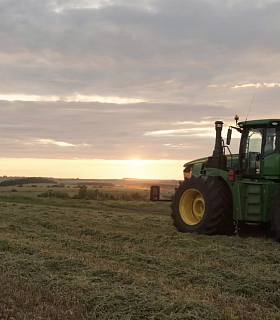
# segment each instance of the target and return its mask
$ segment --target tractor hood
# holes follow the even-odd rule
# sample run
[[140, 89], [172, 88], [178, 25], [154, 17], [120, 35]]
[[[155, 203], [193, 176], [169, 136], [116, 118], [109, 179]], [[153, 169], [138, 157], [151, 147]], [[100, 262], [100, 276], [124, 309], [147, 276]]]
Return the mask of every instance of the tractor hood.
[[[237, 154], [232, 154], [232, 156], [230, 155], [226, 155], [227, 159], [227, 164], [228, 166], [233, 168], [236, 169], [238, 168], [238, 163], [239, 155]], [[208, 157], [203, 157], [205, 158], [201, 158], [194, 160], [190, 161], [186, 163], [185, 163], [183, 167], [191, 166], [202, 164], [208, 160]]]

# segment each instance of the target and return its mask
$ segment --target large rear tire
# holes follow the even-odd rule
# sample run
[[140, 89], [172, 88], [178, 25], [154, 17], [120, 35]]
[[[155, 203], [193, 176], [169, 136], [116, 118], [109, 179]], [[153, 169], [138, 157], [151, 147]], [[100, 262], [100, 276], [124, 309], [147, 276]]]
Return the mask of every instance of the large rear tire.
[[274, 231], [276, 240], [278, 242], [280, 242], [280, 188], [279, 186], [276, 190], [275, 194], [272, 196], [271, 200], [271, 204], [270, 208], [271, 212], [270, 211], [271, 217], [271, 229]]
[[222, 178], [204, 175], [194, 175], [185, 180], [178, 188], [175, 193], [172, 205], [172, 217], [174, 221], [174, 224], [178, 231], [183, 232], [189, 232], [208, 235], [223, 234], [232, 234], [234, 230], [233, 221], [233, 202], [230, 190], [226, 182]]

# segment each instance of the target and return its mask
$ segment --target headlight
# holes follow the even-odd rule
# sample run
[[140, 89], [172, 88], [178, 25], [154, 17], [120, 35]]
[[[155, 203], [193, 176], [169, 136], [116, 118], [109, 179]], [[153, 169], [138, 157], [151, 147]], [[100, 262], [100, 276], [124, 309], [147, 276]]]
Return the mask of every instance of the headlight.
[[188, 166], [186, 166], [183, 172], [184, 178], [184, 179], [189, 178], [191, 177], [192, 173], [192, 167]]

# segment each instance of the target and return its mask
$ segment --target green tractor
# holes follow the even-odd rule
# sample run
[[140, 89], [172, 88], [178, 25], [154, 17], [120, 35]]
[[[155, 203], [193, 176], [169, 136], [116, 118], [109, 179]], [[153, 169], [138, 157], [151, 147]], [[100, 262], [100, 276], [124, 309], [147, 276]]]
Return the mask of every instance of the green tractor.
[[[215, 121], [216, 136], [215, 147], [212, 156], [188, 162], [184, 166], [184, 180], [176, 189], [171, 205], [174, 224], [178, 231], [210, 235], [221, 234], [230, 234], [234, 232], [236, 224], [263, 225], [270, 226], [275, 233], [277, 239], [280, 243], [280, 119], [246, 121], [237, 123], [239, 119], [236, 115], [236, 126], [229, 127], [226, 144], [222, 138], [223, 121]], [[231, 154], [229, 147], [231, 139], [232, 129], [237, 130], [241, 135], [239, 154]], [[160, 201], [159, 187], [152, 185], [150, 196], [151, 201]], [[227, 148], [229, 155], [224, 155]]]

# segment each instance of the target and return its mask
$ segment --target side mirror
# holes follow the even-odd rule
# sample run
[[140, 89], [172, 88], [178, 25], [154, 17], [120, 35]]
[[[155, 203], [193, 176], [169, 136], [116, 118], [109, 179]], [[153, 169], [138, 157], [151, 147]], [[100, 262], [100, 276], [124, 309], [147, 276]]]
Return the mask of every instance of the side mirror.
[[229, 145], [230, 145], [232, 132], [232, 128], [229, 128], [227, 133], [227, 137], [226, 144]]
[[160, 198], [160, 186], [151, 186], [150, 189], [150, 201], [158, 201]]

